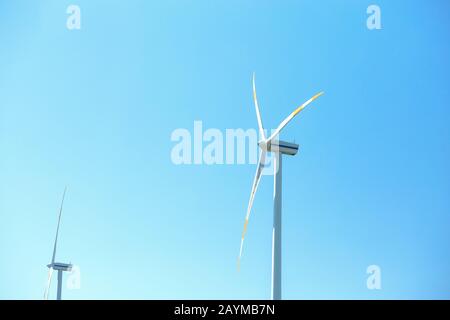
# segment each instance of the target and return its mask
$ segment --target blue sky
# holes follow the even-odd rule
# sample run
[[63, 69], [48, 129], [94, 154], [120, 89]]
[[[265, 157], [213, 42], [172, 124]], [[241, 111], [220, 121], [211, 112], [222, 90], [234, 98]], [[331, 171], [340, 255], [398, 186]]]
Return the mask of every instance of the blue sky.
[[[300, 154], [283, 162], [283, 297], [287, 299], [369, 299], [450, 298], [450, 237], [449, 104], [449, 1], [365, 1], [359, 0], [323, 1], [99, 1], [0, 1], [0, 299], [42, 299], [50, 259], [60, 201], [65, 184], [69, 188], [63, 214], [57, 260], [77, 264], [81, 270], [81, 289], [63, 291], [64, 299], [266, 299], [270, 297], [272, 204], [273, 177], [264, 176], [258, 191], [246, 239], [240, 273], [235, 270], [241, 235], [255, 165], [174, 165], [170, 159], [172, 131], [180, 127], [192, 130], [195, 119], [203, 121], [203, 128], [257, 128], [251, 92], [251, 74], [256, 71], [259, 102], [265, 127], [274, 127], [298, 105], [322, 89], [326, 93], [285, 128], [281, 138], [300, 143]], [[381, 7], [382, 30], [366, 29], [366, 7], [374, 3]], [[81, 30], [66, 29], [66, 7], [72, 3], [81, 7]], [[368, 290], [366, 268], [373, 263], [381, 268], [382, 290]], [[55, 298], [54, 280], [50, 297]]]

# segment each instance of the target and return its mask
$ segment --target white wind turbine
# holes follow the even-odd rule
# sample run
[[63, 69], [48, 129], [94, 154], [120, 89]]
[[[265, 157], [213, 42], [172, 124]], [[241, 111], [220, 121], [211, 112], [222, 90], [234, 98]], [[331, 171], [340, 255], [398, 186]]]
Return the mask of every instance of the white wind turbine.
[[70, 264], [55, 262], [57, 243], [61, 217], [64, 201], [65, 196], [67, 188], [65, 188], [64, 191], [60, 208], [57, 227], [51, 263], [47, 265], [49, 269], [47, 285], [45, 291], [44, 295], [44, 299], [47, 300], [49, 292], [53, 270], [58, 270], [57, 299], [57, 300], [61, 300], [62, 283], [63, 273], [65, 271], [72, 271], [72, 264]]
[[280, 124], [270, 136], [266, 138], [262, 122], [256, 94], [255, 81], [255, 76], [253, 73], [253, 96], [258, 124], [259, 132], [261, 139], [258, 143], [260, 150], [259, 158], [251, 192], [241, 239], [240, 251], [238, 261], [238, 266], [242, 255], [243, 244], [256, 191], [260, 181], [265, 162], [266, 152], [272, 152], [276, 154], [273, 158], [274, 164], [274, 192], [273, 197], [274, 201], [273, 214], [272, 251], [272, 267], [271, 298], [274, 300], [281, 300], [281, 234], [282, 228], [281, 211], [282, 203], [281, 199], [282, 183], [282, 155], [295, 155], [298, 151], [298, 145], [278, 140], [278, 136], [281, 130], [302, 110], [313, 101], [323, 94], [323, 91], [315, 95], [296, 109], [285, 119]]

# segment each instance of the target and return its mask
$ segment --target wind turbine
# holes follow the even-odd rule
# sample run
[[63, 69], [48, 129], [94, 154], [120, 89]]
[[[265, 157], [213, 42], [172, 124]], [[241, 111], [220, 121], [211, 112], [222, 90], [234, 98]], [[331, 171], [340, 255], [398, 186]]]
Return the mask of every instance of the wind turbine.
[[272, 300], [281, 300], [281, 255], [282, 207], [282, 155], [295, 155], [298, 151], [298, 145], [293, 143], [278, 140], [278, 136], [282, 129], [302, 110], [313, 101], [323, 94], [323, 92], [319, 92], [296, 109], [285, 119], [280, 124], [270, 136], [266, 138], [258, 104], [255, 85], [255, 76], [253, 73], [253, 96], [258, 124], [259, 132], [261, 139], [258, 143], [260, 149], [259, 158], [254, 179], [242, 234], [238, 265], [242, 256], [243, 245], [255, 194], [259, 184], [265, 163], [266, 153], [271, 152], [275, 154], [273, 158], [274, 164], [274, 189], [273, 198], [274, 202], [273, 211], [272, 253], [272, 266], [271, 297]]
[[61, 217], [67, 186], [64, 191], [60, 208], [56, 233], [51, 263], [46, 266], [49, 268], [48, 279], [46, 289], [44, 295], [44, 299], [47, 300], [49, 292], [53, 270], [58, 270], [57, 300], [61, 300], [62, 283], [63, 273], [65, 271], [72, 271], [72, 264], [61, 263], [59, 262], [55, 262], [56, 251], [57, 247], [57, 243]]

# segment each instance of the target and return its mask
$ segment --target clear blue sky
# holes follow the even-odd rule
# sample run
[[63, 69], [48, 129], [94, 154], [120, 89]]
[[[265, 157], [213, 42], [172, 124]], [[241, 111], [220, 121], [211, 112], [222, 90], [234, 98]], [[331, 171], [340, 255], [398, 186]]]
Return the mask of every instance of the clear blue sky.
[[[245, 244], [241, 271], [237, 273], [236, 262], [248, 198], [255, 169], [254, 165], [174, 166], [170, 160], [170, 133], [177, 128], [192, 129], [194, 120], [202, 120], [204, 128], [257, 128], [251, 92], [251, 74], [255, 71], [263, 121], [267, 127], [274, 127], [299, 104], [320, 90], [327, 92], [287, 126], [281, 138], [300, 143], [300, 154], [283, 162], [283, 297], [288, 299], [319, 298], [450, 298], [450, 200], [449, 142], [450, 10], [449, 1], [389, 1], [385, 0], [219, 1], [11, 1], [1, 0], [0, 13], [0, 298], [41, 299], [51, 255], [60, 199], [65, 185], [69, 187], [63, 215], [57, 261], [74, 263], [81, 267], [81, 290], [64, 290], [63, 297], [73, 299], [246, 298], [263, 299], [270, 298], [272, 203], [273, 178], [264, 176], [258, 191]], [[366, 7], [374, 2], [381, 7], [382, 30], [369, 31], [366, 27]], [[81, 7], [81, 31], [66, 30], [66, 7], [73, 3]], [[373, 264], [381, 266], [382, 290], [366, 289], [366, 267]]]

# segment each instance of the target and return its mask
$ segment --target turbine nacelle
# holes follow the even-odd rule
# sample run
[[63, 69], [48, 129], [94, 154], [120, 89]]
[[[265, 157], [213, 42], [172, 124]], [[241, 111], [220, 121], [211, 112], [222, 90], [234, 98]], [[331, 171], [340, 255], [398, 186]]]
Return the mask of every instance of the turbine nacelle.
[[293, 155], [297, 154], [299, 146], [298, 144], [288, 142], [275, 139], [268, 141], [266, 140], [262, 140], [258, 142], [259, 147], [260, 147], [263, 152], [271, 152], [284, 154], [289, 155]]
[[56, 262], [55, 263], [51, 263], [46, 266], [50, 269], [51, 269], [59, 271], [71, 271], [73, 266], [74, 265], [70, 264]]

